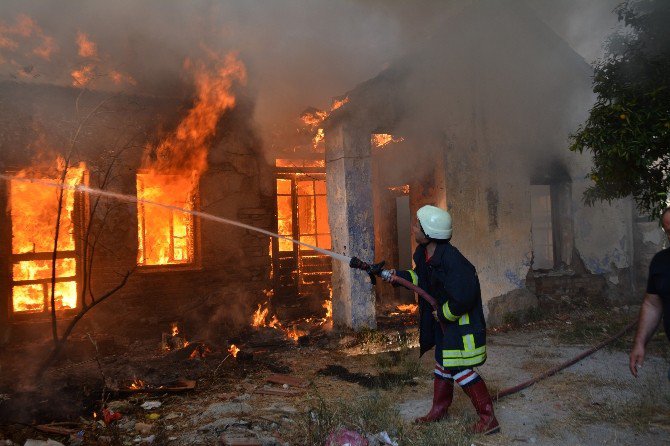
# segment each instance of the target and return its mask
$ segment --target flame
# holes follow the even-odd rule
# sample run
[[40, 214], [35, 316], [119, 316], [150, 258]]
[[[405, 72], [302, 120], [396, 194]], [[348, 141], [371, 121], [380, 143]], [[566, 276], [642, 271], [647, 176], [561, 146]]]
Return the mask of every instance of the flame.
[[323, 128], [319, 128], [313, 138], [312, 143], [314, 148], [316, 149], [316, 148], [320, 142], [324, 140], [325, 136]]
[[115, 70], [110, 70], [109, 76], [114, 83], [114, 84], [119, 85], [125, 83], [135, 86], [138, 84], [133, 77], [128, 74], [120, 72]]
[[400, 137], [397, 138], [392, 135], [388, 134], [372, 134], [372, 146], [377, 148], [381, 148], [389, 144], [394, 143], [398, 143], [404, 141], [404, 138]]
[[[54, 188], [46, 188], [38, 184], [12, 180], [10, 184], [10, 211], [12, 226], [12, 254], [22, 255], [21, 259], [14, 262], [12, 266], [12, 279], [14, 283], [12, 295], [13, 312], [41, 312], [50, 308], [52, 261], [43, 258], [33, 260], [29, 257], [52, 253], [54, 244], [54, 231], [57, 212], [59, 191]], [[64, 190], [63, 195], [63, 204], [58, 239], [59, 257], [56, 262], [56, 279], [55, 298], [56, 310], [72, 309], [77, 307], [77, 264], [75, 256], [75, 195], [73, 190]], [[82, 182], [86, 169], [83, 163], [76, 167], [69, 167], [64, 183], [74, 187]], [[40, 177], [53, 182], [59, 182], [59, 175], [42, 175], [31, 171], [31, 176]], [[62, 171], [65, 165], [63, 160], [59, 158], [57, 171]], [[26, 176], [29, 172], [25, 170], [16, 175], [18, 179]]]
[[97, 56], [97, 46], [88, 36], [88, 35], [80, 31], [77, 34], [76, 40], [78, 48], [78, 56], [85, 58], [92, 58]]
[[414, 304], [407, 304], [405, 305], [398, 305], [396, 308], [398, 311], [406, 313], [416, 313], [418, 310], [418, 305]]
[[323, 307], [326, 311], [325, 319], [327, 320], [332, 318], [332, 297], [330, 298], [324, 302]]
[[299, 338], [308, 334], [306, 331], [304, 331], [297, 329], [295, 325], [293, 327], [289, 329], [285, 329], [286, 336], [296, 342]]
[[269, 308], [267, 307], [263, 309], [261, 305], [259, 303], [258, 307], [253, 316], [252, 322], [252, 326], [255, 327], [261, 327], [266, 326], [265, 321], [266, 318], [269, 311]]
[[73, 80], [72, 86], [77, 87], [82, 87], [87, 85], [94, 78], [95, 74], [95, 66], [91, 64], [83, 65], [80, 69], [71, 71], [71, 76]]
[[325, 136], [323, 128], [320, 127], [324, 120], [328, 118], [333, 111], [341, 107], [345, 104], [349, 102], [349, 98], [347, 97], [340, 100], [335, 100], [332, 105], [330, 111], [325, 111], [311, 108], [301, 114], [300, 118], [303, 123], [314, 135], [312, 138], [312, 144], [314, 149], [316, 150], [319, 144], [323, 141]]
[[[138, 265], [149, 265], [187, 264], [193, 262], [194, 250], [194, 222], [191, 214], [161, 207], [149, 205], [138, 202]], [[195, 195], [195, 180], [194, 176], [161, 175], [154, 172], [137, 174], [137, 193], [138, 199], [159, 203], [189, 210], [194, 209]]]
[[234, 357], [236, 357], [240, 350], [235, 344], [231, 344], [228, 350], [229, 354], [233, 356]]
[[311, 111], [304, 113], [301, 117], [302, 122], [307, 126], [311, 128], [315, 128], [321, 124], [329, 115], [329, 113], [321, 110], [311, 110]]
[[134, 378], [133, 382], [130, 384], [129, 388], [132, 389], [136, 390], [138, 389], [142, 389], [146, 387], [146, 383], [140, 379]]
[[344, 105], [349, 102], [349, 97], [346, 97], [340, 100], [335, 100], [331, 108], [331, 112], [338, 109]]
[[150, 148], [145, 157], [145, 167], [150, 168], [162, 173], [181, 173], [194, 171], [200, 174], [207, 168], [207, 144], [215, 132], [219, 119], [224, 112], [234, 107], [236, 102], [232, 89], [235, 82], [246, 83], [246, 71], [244, 65], [237, 58], [235, 54], [228, 54], [223, 60], [217, 59], [215, 69], [208, 70], [203, 63], [195, 64], [196, 99], [194, 105], [172, 133], [155, 148]]
[[16, 38], [20, 38], [24, 40], [31, 38], [34, 36], [38, 39], [39, 45], [32, 50], [32, 53], [48, 60], [51, 54], [56, 48], [53, 37], [45, 35], [43, 31], [31, 17], [25, 14], [19, 14], [16, 19], [14, 25], [7, 25], [0, 21], [0, 47], [12, 51], [18, 50], [21, 45]]
[[175, 336], [179, 334], [179, 329], [177, 324], [175, 323], [174, 322], [171, 326], [172, 336]]
[[271, 320], [268, 324], [267, 326], [270, 328], [281, 328], [281, 324], [276, 315], [273, 315], [272, 319]]
[[409, 184], [404, 184], [406, 185], [389, 187], [387, 189], [392, 192], [400, 192], [404, 194], [404, 195], [408, 195], [410, 192], [410, 188]]
[[53, 37], [49, 36], [42, 36], [42, 41], [40, 45], [33, 49], [32, 53], [46, 60], [50, 60], [51, 56], [58, 48]]
[[[195, 67], [196, 99], [194, 104], [177, 128], [155, 147], [147, 146], [143, 163], [146, 171], [137, 175], [137, 186], [138, 198], [189, 210], [194, 210], [199, 178], [207, 167], [208, 144], [214, 135], [221, 115], [227, 110], [235, 106], [235, 97], [231, 90], [235, 82], [244, 83], [246, 79], [245, 67], [232, 53], [222, 59], [216, 58], [214, 68], [209, 69], [202, 63], [186, 65]], [[190, 264], [194, 262], [194, 222], [191, 214], [138, 203], [138, 239], [139, 243], [138, 264], [146, 265]]]

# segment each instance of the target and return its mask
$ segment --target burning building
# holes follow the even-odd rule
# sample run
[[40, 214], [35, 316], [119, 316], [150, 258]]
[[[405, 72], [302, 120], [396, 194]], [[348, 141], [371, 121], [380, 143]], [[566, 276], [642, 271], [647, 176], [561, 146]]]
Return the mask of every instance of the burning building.
[[[434, 204], [450, 210], [454, 220], [453, 243], [477, 266], [489, 322], [500, 323], [506, 313], [538, 305], [538, 295], [546, 298], [608, 296], [612, 298], [635, 295], [634, 288], [643, 284], [643, 275], [636, 274], [657, 246], [643, 243], [641, 233], [660, 241], [655, 225], [638, 217], [631, 199], [586, 207], [581, 198], [588, 183], [589, 157], [568, 152], [568, 136], [582, 122], [592, 102], [591, 67], [523, 3], [475, 2], [446, 21], [414, 51], [346, 94], [350, 101], [331, 115], [325, 123], [326, 169], [333, 250], [365, 258], [386, 259], [399, 268], [411, 267], [412, 240], [410, 219], [421, 205]], [[333, 321], [356, 327], [375, 326], [375, 300], [393, 298], [390, 287], [373, 288], [363, 276], [337, 263], [333, 269]]]
[[[413, 243], [410, 229], [411, 215], [425, 203], [449, 208], [455, 220], [454, 243], [477, 265], [490, 321], [500, 322], [504, 313], [536, 304], [537, 294], [598, 293], [623, 294], [633, 288], [650, 249], [642, 235], [652, 230], [638, 220], [628, 199], [588, 209], [580, 201], [590, 160], [567, 151], [567, 135], [581, 122], [592, 99], [589, 65], [522, 3], [474, 2], [439, 26], [440, 31], [374, 77], [334, 100], [329, 112], [309, 108], [301, 116], [299, 149], [285, 138], [261, 142], [254, 123], [254, 99], [243, 91], [244, 69], [234, 56], [215, 58], [208, 67], [190, 60], [184, 66], [193, 74], [194, 86], [187, 101], [180, 96], [113, 94], [90, 88], [105, 59], [86, 35], [77, 33], [79, 65], [71, 73], [71, 87], [13, 81], [0, 83], [0, 172], [13, 178], [0, 183], [0, 330], [13, 336], [43, 325], [46, 331], [52, 306], [65, 320], [122, 283], [123, 287], [85, 320], [94, 327], [128, 332], [168, 324], [178, 315], [203, 322], [233, 320], [250, 325], [255, 311], [265, 315], [258, 325], [272, 325], [266, 299], [270, 294], [281, 321], [305, 310], [330, 314], [329, 297], [332, 290], [332, 312], [335, 323], [354, 328], [373, 327], [380, 303], [411, 302], [413, 296], [380, 284], [374, 289], [365, 275], [302, 245], [194, 216], [192, 210], [246, 223], [313, 246], [368, 260], [386, 259], [391, 267], [410, 268]], [[25, 177], [114, 191], [127, 197], [119, 200], [54, 188], [20, 181]], [[108, 81], [135, 85], [134, 77], [110, 68]]]
[[[244, 82], [244, 66], [232, 55], [205, 67], [194, 67], [195, 90], [191, 99], [122, 95], [65, 87], [7, 82], [0, 85], [3, 107], [3, 135], [0, 168], [13, 179], [1, 182], [0, 205], [4, 215], [0, 222], [1, 315], [4, 329], [15, 335], [49, 323], [52, 293], [62, 325], [85, 306], [90, 306], [128, 277], [118, 296], [92, 311], [89, 323], [101, 330], [120, 329], [127, 332], [171, 320], [177, 315], [203, 305], [218, 308], [222, 302], [238, 302], [239, 308], [220, 318], [247, 320], [256, 302], [272, 287], [269, 236], [204, 220], [181, 210], [208, 212], [274, 231], [275, 196], [272, 172], [260, 155], [260, 144], [249, 124], [251, 103], [236, 86]], [[74, 189], [78, 185], [124, 194], [128, 200], [91, 195]], [[61, 182], [67, 187], [62, 191], [52, 186]], [[56, 251], [55, 247], [56, 221], [59, 225]], [[82, 114], [73, 116], [67, 111], [76, 109]], [[52, 278], [52, 260], [57, 264]]]

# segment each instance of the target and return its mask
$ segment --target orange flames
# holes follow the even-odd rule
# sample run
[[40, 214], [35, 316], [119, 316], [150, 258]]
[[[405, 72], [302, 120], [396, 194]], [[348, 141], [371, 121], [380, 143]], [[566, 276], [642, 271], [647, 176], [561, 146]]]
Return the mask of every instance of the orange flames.
[[78, 56], [85, 58], [91, 58], [97, 56], [97, 46], [88, 36], [88, 35], [80, 31], [77, 34], [77, 40], [76, 38], [78, 49]]
[[85, 86], [90, 83], [93, 79], [95, 75], [94, 69], [95, 69], [94, 65], [85, 65], [79, 69], [71, 71], [71, 76], [73, 80], [72, 85], [76, 87], [81, 87]]
[[397, 138], [392, 135], [388, 134], [372, 134], [372, 146], [376, 148], [381, 148], [388, 145], [392, 143], [398, 143], [404, 141], [404, 138], [400, 137]]
[[[207, 168], [208, 145], [216, 130], [217, 123], [224, 112], [235, 106], [235, 97], [231, 90], [235, 82], [244, 83], [246, 79], [245, 67], [232, 53], [224, 58], [215, 58], [214, 67], [209, 69], [202, 63], [195, 64], [196, 98], [194, 105], [172, 133], [155, 147], [146, 147], [144, 165], [146, 171], [137, 175], [137, 198], [189, 210], [195, 208], [199, 177]], [[144, 204], [140, 202], [138, 206], [138, 238], [139, 242], [138, 265], [188, 264], [194, 262], [194, 237], [193, 216], [186, 213]], [[189, 67], [195, 65], [187, 61]]]
[[324, 302], [323, 307], [326, 311], [325, 319], [327, 320], [332, 318], [332, 297], [330, 298]]
[[0, 21], [0, 48], [8, 51], [15, 52], [20, 50], [27, 55], [35, 55], [45, 60], [49, 60], [52, 54], [58, 49], [52, 36], [47, 36], [32, 18], [24, 14], [19, 14], [16, 18], [14, 24], [6, 24]]
[[228, 350], [229, 354], [233, 356], [233, 357], [237, 357], [238, 354], [240, 350], [235, 344], [231, 344]]
[[298, 341], [299, 338], [308, 334], [306, 331], [299, 330], [295, 325], [289, 329], [284, 329], [285, 335], [286, 333], [287, 338], [291, 339], [294, 341]]
[[255, 312], [254, 311], [252, 322], [252, 326], [255, 327], [261, 327], [266, 326], [265, 320], [269, 311], [269, 308], [267, 307], [263, 309], [261, 305], [259, 303], [258, 308]]
[[269, 301], [262, 305], [259, 304], [257, 309], [252, 316], [252, 326], [256, 328], [266, 327], [283, 331], [287, 338], [297, 341], [299, 337], [306, 335], [307, 332], [298, 329], [294, 326], [290, 328], [284, 327], [279, 320], [276, 315], [273, 315], [270, 322], [266, 322], [269, 311]]
[[410, 186], [407, 184], [405, 185], [388, 187], [387, 189], [392, 192], [400, 192], [405, 195], [408, 195], [410, 192]]
[[418, 310], [418, 305], [414, 304], [408, 304], [406, 305], [398, 305], [396, 308], [398, 311], [406, 313], [416, 313]]
[[[14, 312], [43, 312], [50, 308], [52, 265], [51, 255], [54, 247], [55, 227], [58, 205], [59, 190], [41, 185], [15, 180], [10, 181], [10, 211], [12, 226], [12, 253], [14, 257], [12, 268], [13, 289], [12, 294], [12, 308]], [[73, 309], [77, 307], [77, 264], [75, 254], [75, 193], [71, 190], [65, 190], [63, 194], [62, 212], [58, 238], [58, 257], [56, 263], [56, 279], [55, 300], [56, 310]], [[81, 163], [78, 167], [69, 167], [64, 182], [71, 187], [83, 183], [86, 169]], [[50, 182], [60, 182], [58, 173], [41, 177]], [[60, 158], [57, 171], [62, 172], [65, 166], [64, 161]], [[28, 171], [22, 171], [16, 178], [27, 176]], [[40, 176], [39, 173], [30, 172], [30, 176]]]
[[142, 380], [140, 379], [134, 378], [134, 381], [130, 384], [129, 388], [134, 390], [146, 388], [146, 383]]
[[125, 83], [132, 85], [136, 85], [135, 80], [129, 75], [121, 72], [115, 69], [110, 68], [109, 56], [105, 54], [100, 57], [97, 44], [84, 32], [78, 31], [76, 39], [77, 49], [77, 53], [79, 57], [85, 60], [78, 69], [73, 69], [70, 74], [73, 80], [71, 86], [78, 87], [84, 87], [88, 85], [95, 79], [101, 78], [110, 79], [116, 86]]
[[302, 114], [300, 118], [303, 123], [314, 134], [312, 141], [313, 148], [316, 150], [318, 145], [323, 141], [325, 136], [323, 128], [319, 127], [325, 119], [327, 119], [334, 110], [338, 109], [350, 101], [348, 97], [344, 97], [343, 99], [335, 100], [332, 105], [330, 110], [328, 112], [312, 108]]
[[350, 101], [348, 97], [344, 97], [343, 99], [337, 100], [334, 101], [331, 107], [331, 112], [338, 109]]
[[[147, 265], [188, 264], [194, 262], [194, 223], [192, 214], [138, 202], [138, 265]], [[195, 178], [175, 175], [160, 175], [153, 171], [148, 173], [137, 173], [137, 193], [138, 199], [159, 203], [189, 210], [193, 210], [195, 201]]]

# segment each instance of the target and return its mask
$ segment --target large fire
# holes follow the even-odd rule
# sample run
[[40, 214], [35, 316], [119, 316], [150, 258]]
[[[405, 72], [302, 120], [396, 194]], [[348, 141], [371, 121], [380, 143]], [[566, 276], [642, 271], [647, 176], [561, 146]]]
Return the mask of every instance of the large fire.
[[[143, 203], [138, 201], [138, 265], [149, 265], [188, 264], [193, 262], [194, 252], [194, 235], [193, 216], [187, 213]], [[175, 175], [161, 175], [154, 172], [137, 174], [137, 195], [139, 200], [146, 200], [192, 211], [195, 200], [194, 193], [194, 179]]]
[[[194, 105], [172, 133], [155, 147], [149, 146], [145, 152], [144, 171], [137, 176], [137, 191], [139, 199], [191, 210], [196, 206], [199, 178], [207, 167], [208, 144], [215, 133], [217, 124], [225, 111], [235, 106], [235, 97], [232, 91], [234, 82], [244, 83], [246, 78], [245, 66], [232, 53], [224, 58], [213, 57], [214, 67], [208, 67], [201, 63], [186, 62], [186, 67], [195, 69], [196, 97]], [[138, 265], [193, 264], [195, 249], [194, 222], [191, 214], [145, 204], [140, 201], [138, 205]]]
[[[43, 312], [50, 308], [52, 265], [51, 257], [54, 249], [55, 226], [58, 209], [59, 189], [12, 179], [10, 186], [10, 210], [12, 225], [12, 252], [13, 256], [12, 275], [12, 307], [14, 312]], [[58, 250], [56, 268], [55, 306], [57, 311], [77, 308], [77, 265], [75, 253], [75, 194], [73, 190], [64, 190], [63, 194], [62, 211], [58, 237]], [[84, 181], [86, 170], [84, 164], [74, 167], [68, 167], [65, 183], [70, 186], [76, 186]], [[56, 183], [60, 181], [60, 174], [41, 176], [44, 180]], [[59, 160], [57, 171], [62, 172], [65, 166], [63, 161]], [[26, 176], [29, 172], [23, 171], [16, 176], [19, 178]], [[40, 176], [39, 173], [30, 172], [30, 176]]]

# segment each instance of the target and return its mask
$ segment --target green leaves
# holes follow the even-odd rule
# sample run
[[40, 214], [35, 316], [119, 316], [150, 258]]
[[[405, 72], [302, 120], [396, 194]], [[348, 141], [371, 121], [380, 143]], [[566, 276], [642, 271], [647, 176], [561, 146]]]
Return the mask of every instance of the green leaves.
[[594, 70], [593, 91], [598, 95], [587, 119], [571, 137], [572, 143], [569, 150], [581, 153], [588, 150], [593, 156], [593, 166], [588, 176], [594, 183], [584, 194], [584, 202], [591, 205], [599, 201], [607, 201], [632, 195], [641, 210], [656, 216], [666, 207], [670, 189], [670, 87], [670, 27], [666, 18], [670, 20], [670, 2], [662, 0], [642, 0], [635, 2], [626, 2], [616, 9], [618, 16], [631, 29], [624, 35], [612, 36], [609, 40], [608, 55], [598, 62]]

